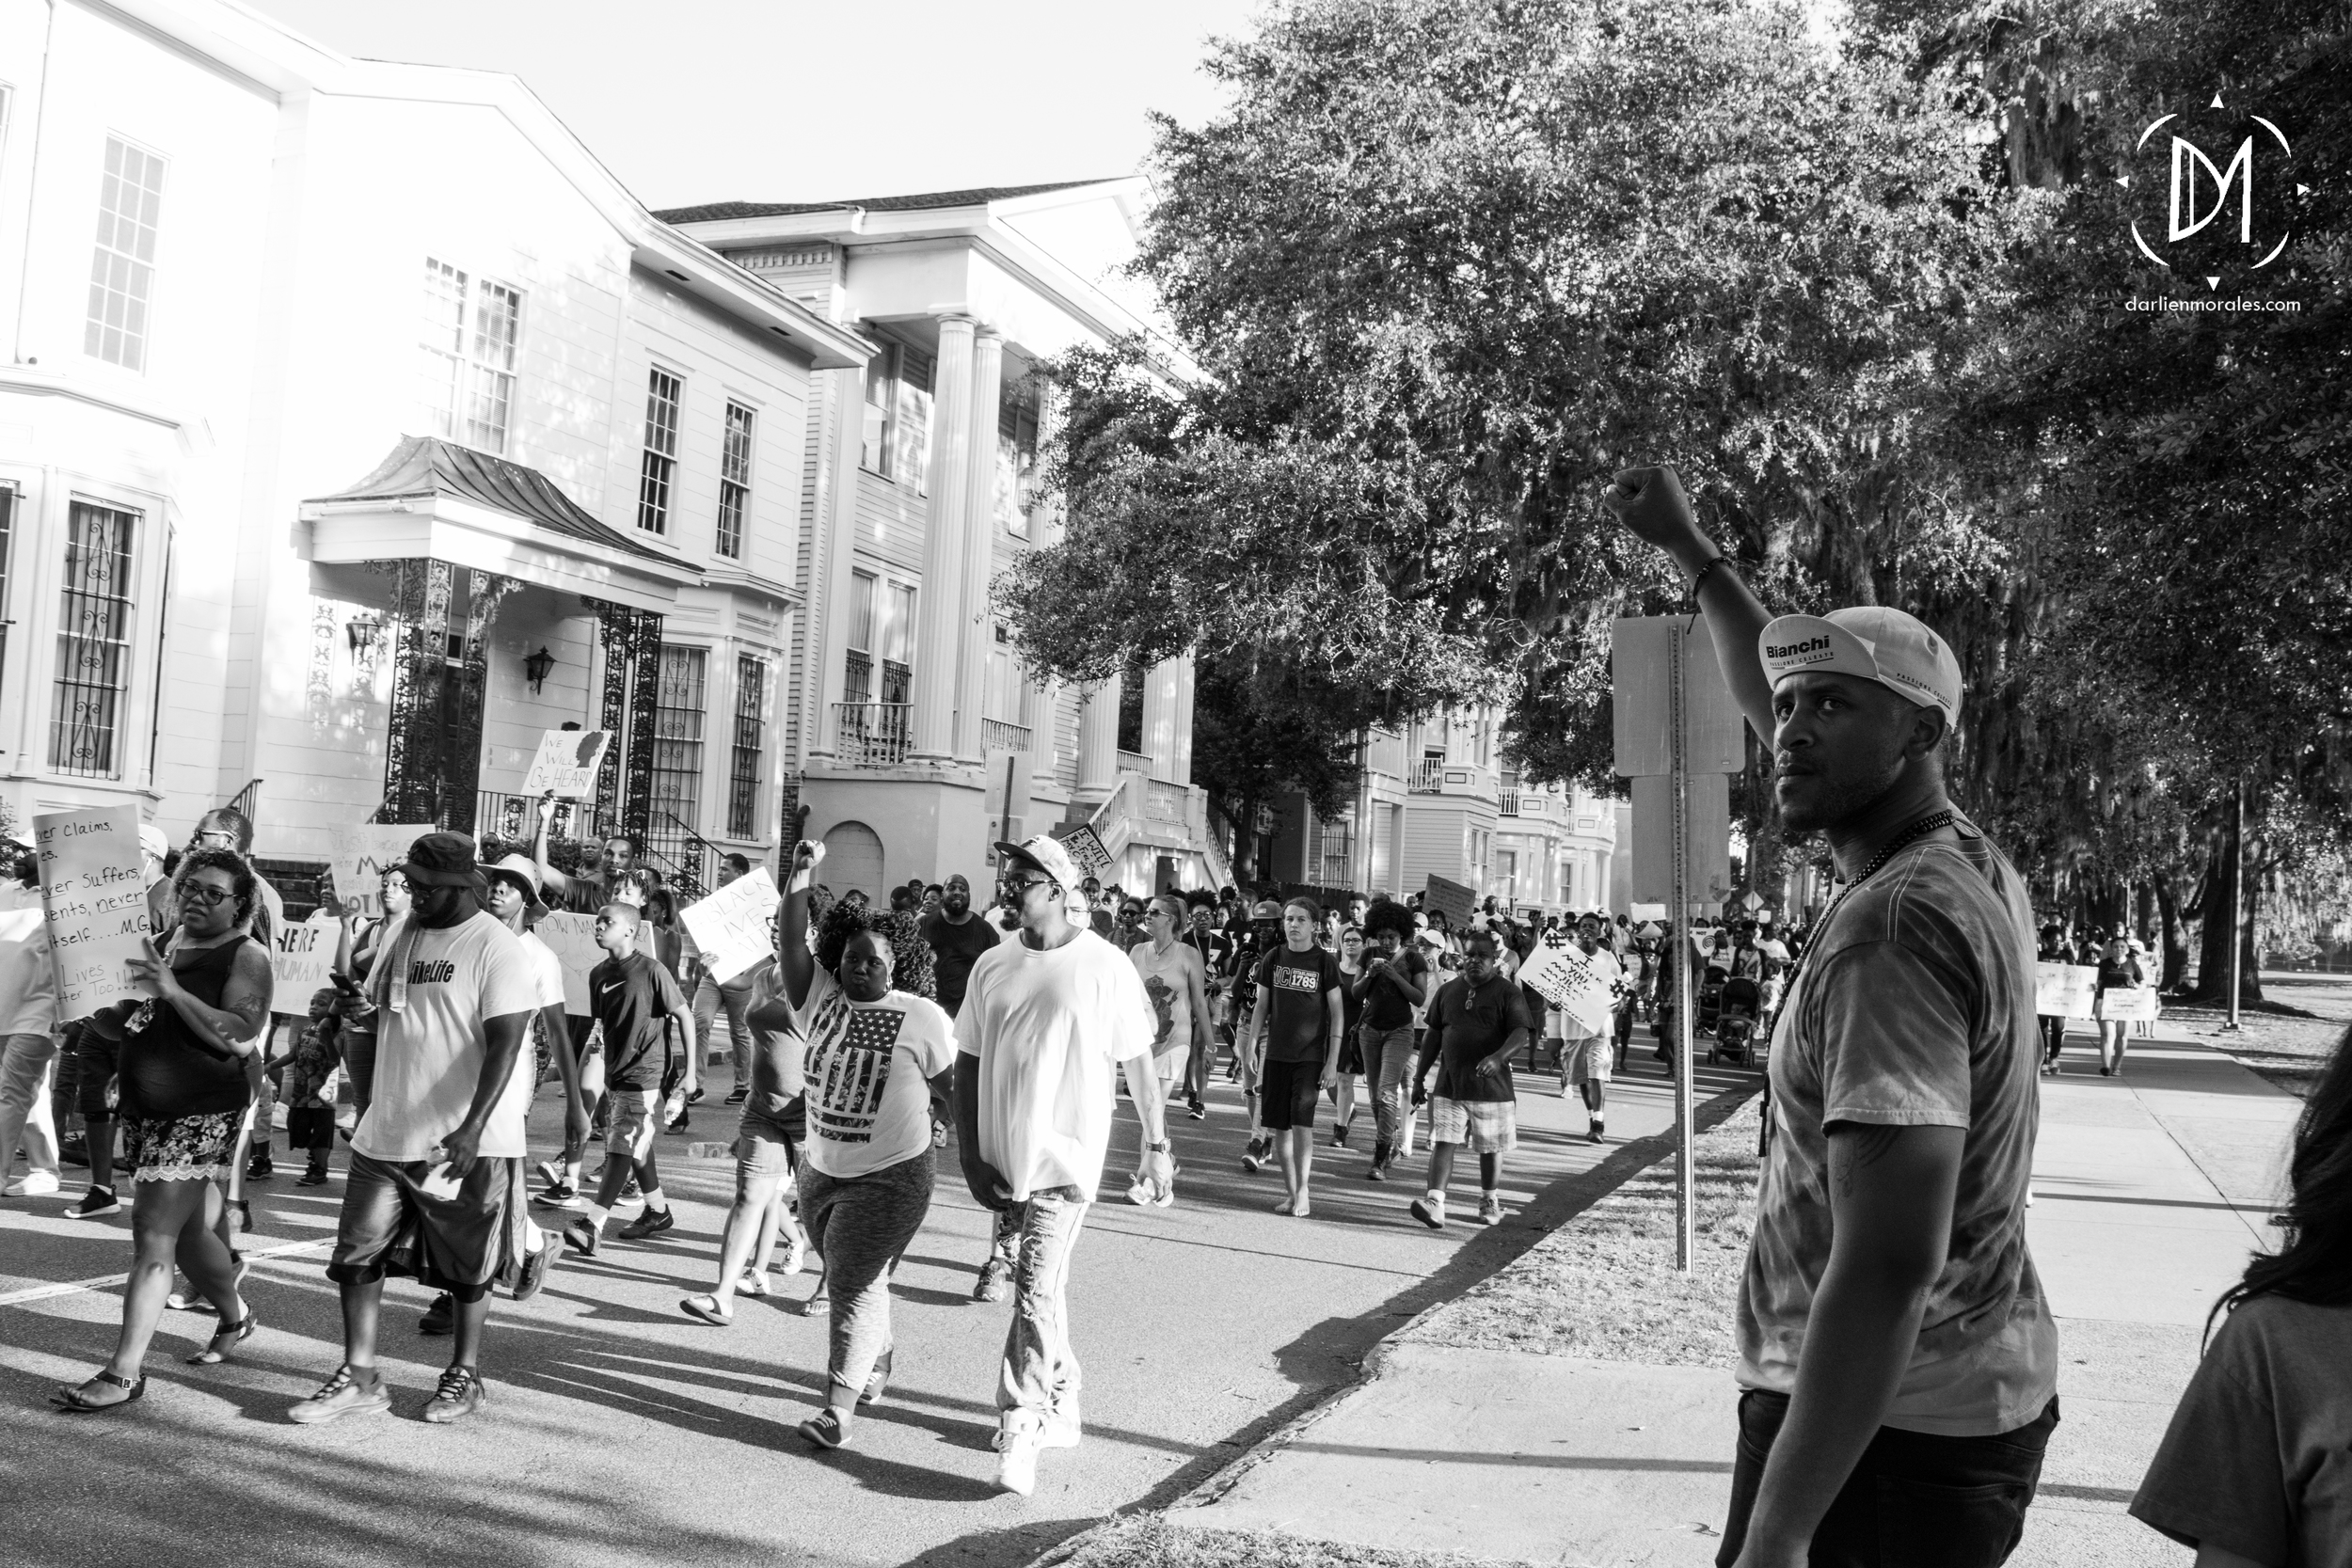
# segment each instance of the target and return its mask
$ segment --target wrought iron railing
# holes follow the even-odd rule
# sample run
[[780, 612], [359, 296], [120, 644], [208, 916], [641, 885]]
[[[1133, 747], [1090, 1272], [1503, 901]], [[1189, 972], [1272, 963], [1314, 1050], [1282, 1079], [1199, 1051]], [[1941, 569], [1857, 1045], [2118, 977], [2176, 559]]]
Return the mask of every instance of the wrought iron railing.
[[[484, 790], [477, 791], [473, 831], [475, 838], [494, 837], [528, 846], [537, 834], [539, 796]], [[550, 837], [588, 841], [602, 839], [610, 827], [603, 813], [594, 802], [558, 799], [550, 828]]]
[[833, 705], [836, 757], [849, 766], [878, 768], [897, 766], [904, 761], [908, 750], [912, 707], [910, 704], [840, 703]]

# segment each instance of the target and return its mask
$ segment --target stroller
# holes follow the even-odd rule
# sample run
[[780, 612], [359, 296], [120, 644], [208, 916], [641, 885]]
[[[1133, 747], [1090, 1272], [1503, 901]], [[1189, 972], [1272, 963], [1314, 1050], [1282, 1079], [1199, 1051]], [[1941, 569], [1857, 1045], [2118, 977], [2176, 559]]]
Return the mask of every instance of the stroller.
[[1761, 988], [1756, 979], [1733, 976], [1722, 986], [1712, 1045], [1709, 1052], [1709, 1062], [1729, 1061], [1740, 1066], [1756, 1066], [1759, 1053], [1757, 1033], [1761, 1003]]
[[1694, 1033], [1710, 1033], [1717, 1027], [1729, 972], [1720, 964], [1709, 962], [1705, 968], [1695, 1002]]

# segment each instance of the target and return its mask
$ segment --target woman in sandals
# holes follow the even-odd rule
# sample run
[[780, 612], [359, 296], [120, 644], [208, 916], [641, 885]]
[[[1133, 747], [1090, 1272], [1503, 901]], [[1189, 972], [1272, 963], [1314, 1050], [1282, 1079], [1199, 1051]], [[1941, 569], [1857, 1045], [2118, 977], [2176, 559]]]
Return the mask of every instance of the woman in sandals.
[[815, 955], [808, 948], [807, 901], [823, 846], [803, 841], [794, 851], [778, 938], [781, 995], [804, 1040], [803, 1075], [808, 1143], [799, 1180], [801, 1223], [825, 1261], [831, 1324], [826, 1407], [797, 1429], [812, 1444], [832, 1449], [847, 1441], [855, 1406], [879, 1401], [892, 1369], [888, 1278], [927, 1215], [933, 1187], [932, 1099], [947, 1095], [955, 1056], [951, 1022], [927, 992], [931, 989], [931, 956], [913, 915], [846, 898], [826, 913]]
[[99, 1411], [137, 1400], [146, 1390], [141, 1367], [172, 1283], [175, 1261], [220, 1317], [209, 1344], [190, 1364], [217, 1364], [255, 1330], [255, 1318], [240, 1296], [232, 1256], [216, 1229], [223, 1209], [218, 1180], [228, 1175], [251, 1091], [246, 1065], [268, 1022], [273, 975], [265, 948], [246, 932], [257, 900], [257, 879], [244, 860], [230, 850], [200, 847], [184, 857], [174, 880], [180, 929], [167, 960], [151, 942], [131, 969], [157, 992], [151, 1000], [119, 1003], [94, 1015], [90, 1026], [121, 1041], [118, 1066], [126, 1160], [136, 1183], [132, 1217], [135, 1254], [126, 1288], [118, 1345], [108, 1366], [82, 1384], [58, 1388], [52, 1402], [68, 1411]]

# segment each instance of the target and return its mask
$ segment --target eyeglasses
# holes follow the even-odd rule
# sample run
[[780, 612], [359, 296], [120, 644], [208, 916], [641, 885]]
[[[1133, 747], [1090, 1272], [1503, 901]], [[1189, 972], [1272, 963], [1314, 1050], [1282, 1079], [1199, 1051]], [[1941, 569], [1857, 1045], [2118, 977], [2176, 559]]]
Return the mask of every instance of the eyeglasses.
[[1050, 879], [1017, 879], [1009, 877], [1001, 882], [1002, 889], [1016, 899], [1025, 896], [1026, 892], [1033, 888], [1056, 885]]
[[219, 830], [200, 830], [193, 835], [198, 842], [215, 844], [222, 847], [233, 847], [236, 841], [236, 835], [233, 832]]
[[181, 888], [181, 895], [183, 900], [192, 900], [213, 908], [233, 897], [233, 889], [224, 889], [199, 882], [192, 882]]

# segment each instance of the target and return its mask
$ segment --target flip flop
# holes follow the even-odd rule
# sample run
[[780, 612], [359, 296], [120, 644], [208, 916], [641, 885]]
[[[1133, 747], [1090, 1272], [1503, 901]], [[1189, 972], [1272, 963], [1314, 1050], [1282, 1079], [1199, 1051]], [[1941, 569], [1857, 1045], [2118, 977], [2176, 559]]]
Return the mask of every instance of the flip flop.
[[731, 1315], [720, 1310], [716, 1297], [708, 1293], [682, 1298], [679, 1307], [689, 1316], [714, 1326], [725, 1327], [731, 1325]]
[[224, 1323], [218, 1325], [205, 1349], [185, 1358], [185, 1364], [193, 1366], [219, 1365], [229, 1359], [230, 1353], [251, 1336], [258, 1327], [258, 1315], [247, 1304], [244, 1318], [235, 1323]]

